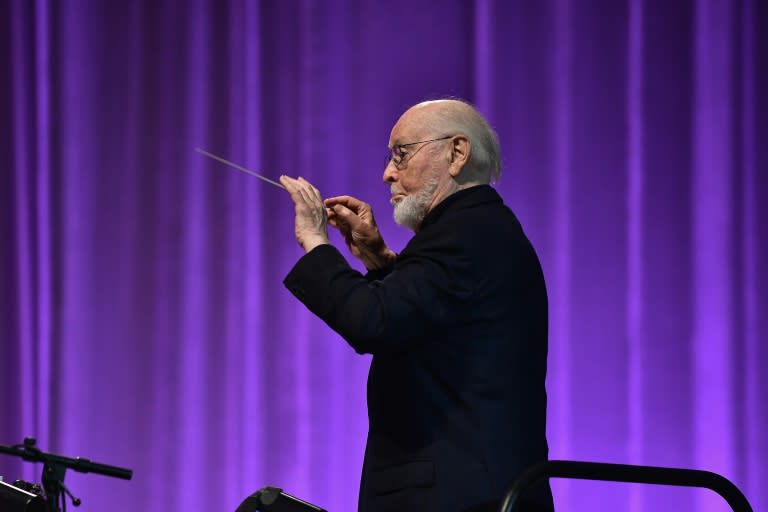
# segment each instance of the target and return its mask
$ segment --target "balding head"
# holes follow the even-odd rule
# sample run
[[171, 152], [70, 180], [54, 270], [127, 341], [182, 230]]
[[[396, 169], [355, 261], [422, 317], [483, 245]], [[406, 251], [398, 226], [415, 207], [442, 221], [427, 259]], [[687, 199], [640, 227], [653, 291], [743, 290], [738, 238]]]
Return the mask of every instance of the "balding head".
[[500, 161], [500, 149], [497, 135], [480, 113], [469, 103], [453, 99], [441, 99], [422, 102], [415, 105], [405, 112], [398, 123], [407, 120], [409, 124], [422, 127], [425, 135], [435, 133], [449, 135], [463, 134], [469, 139], [471, 146], [469, 158], [461, 174], [464, 179], [486, 183], [493, 182], [499, 179], [501, 170]]
[[383, 180], [390, 185], [391, 201], [395, 208], [395, 220], [400, 224], [417, 231], [426, 215], [444, 199], [461, 190], [488, 183], [498, 178], [500, 166], [499, 161], [499, 147], [496, 135], [479, 113], [468, 103], [452, 99], [431, 101], [420, 103], [407, 110], [393, 127], [388, 144], [392, 155], [384, 170]]

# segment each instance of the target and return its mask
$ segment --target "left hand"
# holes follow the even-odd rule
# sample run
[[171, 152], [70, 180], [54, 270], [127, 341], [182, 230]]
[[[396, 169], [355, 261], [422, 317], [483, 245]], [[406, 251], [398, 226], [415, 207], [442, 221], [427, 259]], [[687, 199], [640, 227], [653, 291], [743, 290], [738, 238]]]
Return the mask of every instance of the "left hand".
[[329, 208], [329, 224], [341, 232], [351, 253], [363, 262], [368, 270], [381, 269], [393, 263], [397, 255], [387, 247], [377, 227], [370, 205], [350, 196], [339, 196], [326, 199], [325, 203]]
[[312, 184], [302, 178], [294, 179], [287, 176], [281, 176], [279, 180], [290, 195], [295, 205], [295, 235], [298, 242], [307, 253], [318, 246], [329, 243], [327, 228], [328, 219], [325, 205], [319, 192]]

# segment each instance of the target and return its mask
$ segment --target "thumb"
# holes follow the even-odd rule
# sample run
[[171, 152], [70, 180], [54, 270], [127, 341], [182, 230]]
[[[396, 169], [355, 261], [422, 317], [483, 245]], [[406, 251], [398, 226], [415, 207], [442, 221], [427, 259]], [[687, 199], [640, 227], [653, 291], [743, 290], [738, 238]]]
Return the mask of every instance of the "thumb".
[[333, 209], [337, 216], [344, 222], [349, 225], [350, 229], [356, 230], [360, 228], [362, 223], [361, 219], [359, 218], [357, 214], [345, 206], [340, 204], [335, 204]]

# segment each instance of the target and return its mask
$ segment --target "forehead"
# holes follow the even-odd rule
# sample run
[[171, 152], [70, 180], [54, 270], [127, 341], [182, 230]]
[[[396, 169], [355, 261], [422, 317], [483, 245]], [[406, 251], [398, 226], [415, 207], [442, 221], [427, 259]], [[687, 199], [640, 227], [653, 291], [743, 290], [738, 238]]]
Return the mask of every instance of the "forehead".
[[403, 114], [393, 127], [390, 134], [389, 143], [389, 147], [421, 140], [430, 128], [429, 119], [425, 112], [412, 109]]

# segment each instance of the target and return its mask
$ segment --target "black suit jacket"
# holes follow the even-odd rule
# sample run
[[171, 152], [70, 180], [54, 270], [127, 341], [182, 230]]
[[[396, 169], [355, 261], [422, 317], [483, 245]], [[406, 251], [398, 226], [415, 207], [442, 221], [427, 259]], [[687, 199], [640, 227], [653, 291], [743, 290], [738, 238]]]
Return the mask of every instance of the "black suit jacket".
[[[357, 352], [374, 354], [368, 380], [369, 429], [358, 508], [366, 512], [406, 512], [494, 510], [509, 485], [523, 469], [548, 457], [545, 434], [547, 331], [547, 300], [543, 275], [536, 255], [518, 221], [493, 188], [483, 185], [454, 193], [436, 206], [390, 268], [363, 275], [351, 268], [334, 246], [321, 245], [302, 257], [284, 281], [289, 290], [349, 343]], [[529, 497], [548, 511], [552, 506], [549, 487], [544, 485]]]

